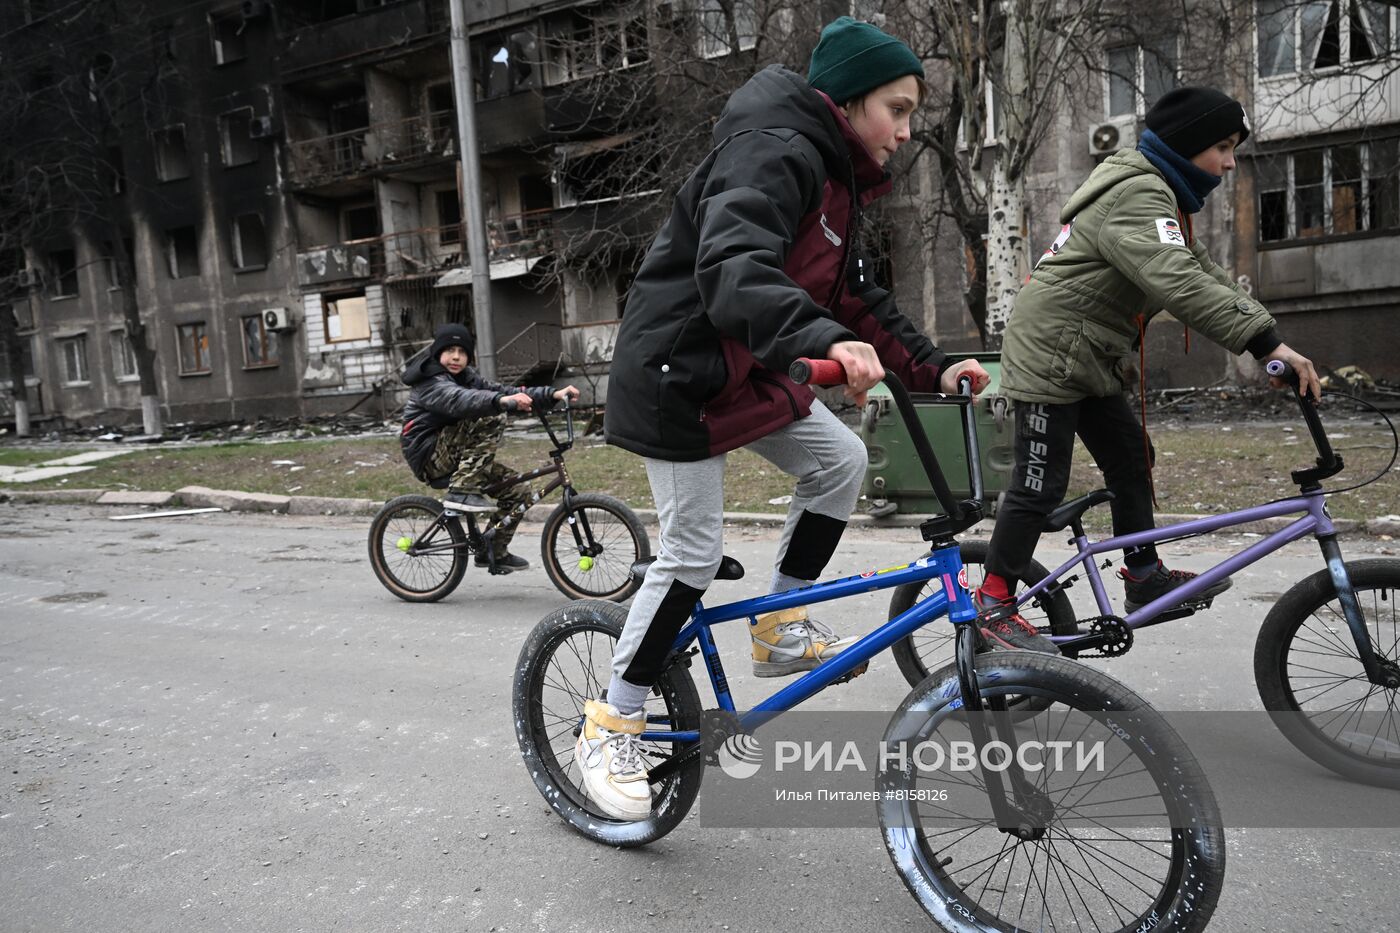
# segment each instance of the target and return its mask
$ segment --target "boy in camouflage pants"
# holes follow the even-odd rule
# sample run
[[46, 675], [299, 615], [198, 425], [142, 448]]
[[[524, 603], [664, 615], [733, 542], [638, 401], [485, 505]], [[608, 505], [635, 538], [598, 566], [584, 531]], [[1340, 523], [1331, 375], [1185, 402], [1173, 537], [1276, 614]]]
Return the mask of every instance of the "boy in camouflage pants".
[[[485, 379], [470, 366], [474, 340], [469, 330], [459, 323], [440, 326], [426, 357], [406, 369], [402, 380], [412, 388], [404, 413], [401, 448], [416, 477], [427, 483], [451, 475], [449, 489], [443, 504], [458, 511], [478, 513], [495, 512], [495, 522], [503, 524], [514, 509], [528, 506], [532, 490], [526, 482], [499, 490], [495, 502], [484, 494], [486, 489], [516, 473], [494, 459], [510, 411], [531, 411], [534, 404], [551, 405], [556, 401], [579, 396], [574, 385], [555, 390], [551, 387], [508, 387]], [[501, 525], [492, 544], [498, 571], [508, 572], [528, 567], [528, 561], [507, 551], [515, 526]], [[478, 554], [475, 561], [480, 567], [489, 564], [486, 554]]]

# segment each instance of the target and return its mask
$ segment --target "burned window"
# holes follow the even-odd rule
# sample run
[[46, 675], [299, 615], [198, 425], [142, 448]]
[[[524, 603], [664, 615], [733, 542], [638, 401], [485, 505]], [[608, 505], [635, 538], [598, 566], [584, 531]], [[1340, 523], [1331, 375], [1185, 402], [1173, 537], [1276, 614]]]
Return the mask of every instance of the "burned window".
[[165, 240], [167, 267], [170, 278], [175, 279], [198, 276], [200, 272], [198, 234], [194, 225], [166, 230]]
[[369, 339], [371, 335], [366, 297], [363, 291], [323, 297], [325, 332], [326, 342], [340, 342]]
[[[19, 344], [21, 360], [21, 376], [26, 379], [33, 379], [35, 375], [33, 342], [35, 337], [19, 338]], [[0, 391], [9, 389], [14, 377], [9, 365], [9, 353], [0, 353]]]
[[138, 370], [135, 351], [129, 336], [124, 330], [115, 330], [110, 332], [110, 344], [114, 377], [119, 381], [128, 381], [138, 378]]
[[204, 321], [177, 325], [178, 361], [180, 375], [191, 375], [206, 374], [211, 371], [208, 335]]
[[276, 366], [279, 360], [277, 340], [277, 335], [268, 329], [262, 314], [242, 317], [242, 323], [244, 362], [245, 368], [259, 368]]
[[83, 384], [89, 382], [89, 377], [86, 335], [78, 335], [58, 340], [64, 368], [64, 380], [66, 384]]
[[441, 245], [459, 244], [463, 238], [461, 223], [460, 201], [456, 189], [436, 191], [435, 196], [439, 224], [438, 239]]
[[258, 147], [251, 134], [251, 129], [253, 122], [253, 112], [251, 107], [243, 107], [220, 115], [219, 124], [222, 162], [226, 168], [255, 162], [258, 157]]
[[215, 64], [222, 65], [244, 60], [247, 54], [245, 35], [246, 24], [241, 9], [221, 12], [210, 13], [208, 18]]
[[[108, 287], [112, 289], [120, 288], [122, 284], [113, 242], [104, 240], [103, 245], [102, 262]], [[131, 238], [123, 238], [123, 242], [128, 258], [134, 257], [134, 245]]]
[[156, 132], [153, 139], [157, 178], [164, 183], [190, 177], [190, 166], [184, 125], [175, 125], [167, 127]]
[[233, 261], [236, 268], [241, 270], [262, 268], [267, 265], [269, 256], [268, 243], [263, 219], [260, 213], [246, 213], [236, 217], [233, 223], [232, 238]]
[[74, 249], [64, 249], [51, 252], [48, 257], [49, 283], [49, 293], [51, 298], [63, 298], [79, 296], [79, 284], [76, 254]]
[[1261, 243], [1286, 239], [1288, 235], [1288, 157], [1265, 157], [1255, 160], [1254, 177], [1259, 206], [1259, 226]]
[[482, 100], [500, 97], [540, 86], [542, 57], [538, 38], [532, 29], [520, 29], [492, 35], [475, 41], [473, 53], [477, 71], [477, 99]]

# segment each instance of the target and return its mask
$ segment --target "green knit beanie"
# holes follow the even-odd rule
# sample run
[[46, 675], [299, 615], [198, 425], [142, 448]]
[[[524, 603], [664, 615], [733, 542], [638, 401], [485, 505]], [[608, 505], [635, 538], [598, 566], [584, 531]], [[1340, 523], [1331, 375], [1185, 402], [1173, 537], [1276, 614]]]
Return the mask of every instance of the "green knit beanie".
[[809, 64], [808, 81], [815, 88], [825, 93], [837, 104], [844, 104], [904, 75], [915, 75], [923, 80], [924, 72], [921, 62], [908, 46], [872, 25], [844, 15], [824, 27]]

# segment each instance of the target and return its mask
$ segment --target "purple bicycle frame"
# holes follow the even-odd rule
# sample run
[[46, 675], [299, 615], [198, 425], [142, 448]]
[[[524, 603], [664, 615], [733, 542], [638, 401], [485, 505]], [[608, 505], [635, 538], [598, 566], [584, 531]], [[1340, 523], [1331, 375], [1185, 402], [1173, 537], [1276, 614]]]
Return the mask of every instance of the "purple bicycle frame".
[[[1309, 535], [1333, 535], [1336, 531], [1325, 508], [1325, 497], [1320, 491], [1264, 505], [1093, 542], [1079, 534], [1072, 539], [1078, 553], [1061, 565], [1047, 577], [1018, 596], [1018, 606], [1042, 593], [1077, 563], [1083, 565], [1101, 614], [1114, 614], [1094, 557], [1103, 553], [1146, 544], [1174, 540], [1259, 520], [1297, 513], [1306, 513], [1289, 525], [1231, 556], [1194, 579], [1126, 616], [1124, 620], [1131, 630], [1150, 624], [1159, 614], [1191, 599], [1206, 588], [1288, 544]], [[1055, 642], [1070, 641], [1083, 635], [1051, 636]]]

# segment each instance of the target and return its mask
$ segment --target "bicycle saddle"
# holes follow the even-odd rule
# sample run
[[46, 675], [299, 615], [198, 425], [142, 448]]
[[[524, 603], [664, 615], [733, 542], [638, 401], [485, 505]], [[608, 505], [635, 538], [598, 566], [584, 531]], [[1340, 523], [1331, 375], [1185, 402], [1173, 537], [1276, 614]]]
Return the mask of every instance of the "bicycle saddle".
[[1048, 516], [1044, 528], [1046, 532], [1057, 532], [1063, 530], [1080, 519], [1085, 511], [1099, 504], [1111, 501], [1114, 497], [1113, 493], [1105, 489], [1098, 489], [1061, 505]]
[[[715, 579], [720, 580], [738, 580], [744, 577], [745, 571], [741, 563], [728, 555], [723, 555]], [[656, 556], [652, 556], [636, 562], [631, 565], [631, 572], [634, 577], [640, 578], [644, 576], [649, 565], [656, 560]]]

